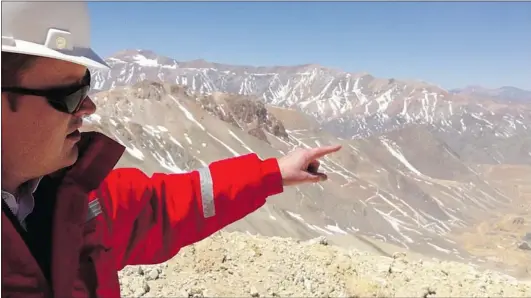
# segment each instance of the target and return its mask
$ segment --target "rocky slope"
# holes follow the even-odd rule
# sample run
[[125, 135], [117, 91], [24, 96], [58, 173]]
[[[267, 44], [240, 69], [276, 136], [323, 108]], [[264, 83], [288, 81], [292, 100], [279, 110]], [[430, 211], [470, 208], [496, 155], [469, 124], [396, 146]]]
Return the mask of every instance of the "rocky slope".
[[120, 272], [122, 297], [529, 297], [531, 293], [530, 283], [518, 282], [508, 276], [492, 271], [484, 271], [459, 263], [434, 260], [423, 260], [398, 252], [389, 257], [328, 245], [326, 238], [321, 238], [305, 241], [274, 237], [270, 238], [239, 233], [228, 233], [223, 232], [214, 235], [200, 242], [185, 248], [174, 258], [167, 263], [145, 266], [129, 266]]

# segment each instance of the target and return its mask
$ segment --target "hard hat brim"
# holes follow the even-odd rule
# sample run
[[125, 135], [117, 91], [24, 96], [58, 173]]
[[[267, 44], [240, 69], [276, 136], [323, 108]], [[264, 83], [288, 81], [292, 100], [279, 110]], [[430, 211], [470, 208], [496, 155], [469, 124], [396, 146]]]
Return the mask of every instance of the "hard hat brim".
[[110, 69], [109, 65], [98, 55], [90, 48], [75, 48], [72, 50], [54, 50], [42, 45], [21, 40], [15, 40], [17, 46], [2, 45], [2, 52], [7, 52], [31, 55], [61, 60], [85, 66], [85, 67], [106, 70]]

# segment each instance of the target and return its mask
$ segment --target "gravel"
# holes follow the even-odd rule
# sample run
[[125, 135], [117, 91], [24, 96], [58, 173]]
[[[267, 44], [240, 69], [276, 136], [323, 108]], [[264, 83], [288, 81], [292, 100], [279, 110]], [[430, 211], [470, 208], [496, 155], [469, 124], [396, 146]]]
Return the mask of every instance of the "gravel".
[[403, 253], [395, 253], [391, 258], [354, 250], [349, 250], [329, 245], [326, 239], [322, 237], [304, 242], [285, 238], [254, 236], [237, 232], [230, 233], [220, 232], [200, 242], [182, 249], [174, 258], [163, 264], [139, 266], [129, 266], [119, 272], [122, 297], [329, 297], [510, 297], [531, 297], [531, 287], [529, 283], [518, 281], [509, 276], [492, 271], [481, 271], [471, 266], [455, 262], [437, 261], [424, 261], [410, 258]]

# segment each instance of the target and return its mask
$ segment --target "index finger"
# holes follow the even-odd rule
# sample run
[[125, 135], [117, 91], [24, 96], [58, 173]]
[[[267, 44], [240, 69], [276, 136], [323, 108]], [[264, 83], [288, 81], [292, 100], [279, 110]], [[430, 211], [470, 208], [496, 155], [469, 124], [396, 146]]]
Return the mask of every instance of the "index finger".
[[339, 151], [342, 147], [342, 145], [331, 145], [329, 146], [325, 146], [316, 148], [312, 148], [310, 151], [310, 157], [312, 160], [321, 158], [322, 157], [328, 154]]

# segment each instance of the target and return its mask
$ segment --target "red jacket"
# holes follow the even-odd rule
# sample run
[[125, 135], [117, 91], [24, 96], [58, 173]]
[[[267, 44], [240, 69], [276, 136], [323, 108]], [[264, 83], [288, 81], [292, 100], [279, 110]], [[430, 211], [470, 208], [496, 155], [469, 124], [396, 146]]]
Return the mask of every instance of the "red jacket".
[[[120, 290], [117, 272], [127, 265], [160, 263], [172, 258], [183, 247], [203, 239], [261, 207], [266, 202], [266, 197], [283, 192], [281, 177], [276, 159], [261, 160], [254, 154], [214, 162], [205, 169], [184, 174], [155, 174], [150, 178], [139, 170], [129, 168], [113, 169], [125, 148], [101, 133], [84, 133], [79, 146], [81, 155], [74, 166], [44, 178], [37, 191], [45, 194], [35, 199], [44, 206], [40, 223], [34, 229], [40, 229], [48, 219], [50, 223], [49, 248], [41, 241], [31, 251], [6, 214], [2, 211], [2, 297], [120, 297]], [[36, 259], [37, 254], [45, 255], [43, 263], [49, 262], [49, 282]], [[38, 236], [47, 235], [44, 229]]]

